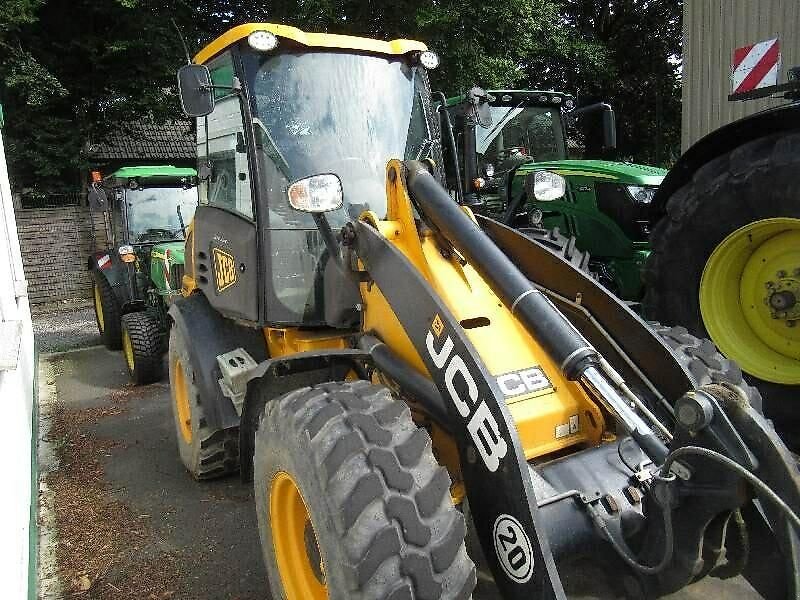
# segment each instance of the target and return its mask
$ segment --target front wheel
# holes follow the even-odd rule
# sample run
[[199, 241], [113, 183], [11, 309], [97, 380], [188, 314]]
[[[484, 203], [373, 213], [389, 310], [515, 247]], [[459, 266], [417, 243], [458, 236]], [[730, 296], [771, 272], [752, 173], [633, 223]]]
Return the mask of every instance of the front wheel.
[[259, 531], [272, 597], [288, 600], [361, 600], [386, 599], [451, 600], [469, 598], [476, 583], [475, 567], [465, 552], [465, 518], [454, 508], [449, 492], [450, 480], [446, 470], [438, 466], [431, 452], [428, 434], [414, 425], [408, 407], [385, 388], [361, 381], [349, 383], [330, 383], [297, 390], [267, 402], [255, 439], [254, 484]]
[[127, 313], [122, 318], [122, 348], [130, 378], [137, 385], [143, 385], [159, 381], [163, 376], [162, 343], [162, 332], [158, 320], [146, 312]]

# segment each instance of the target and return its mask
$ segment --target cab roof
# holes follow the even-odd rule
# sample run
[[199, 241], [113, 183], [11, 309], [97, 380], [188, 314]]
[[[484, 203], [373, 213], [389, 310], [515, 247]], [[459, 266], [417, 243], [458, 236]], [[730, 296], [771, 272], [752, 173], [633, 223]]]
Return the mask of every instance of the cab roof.
[[[540, 105], [544, 106], [555, 104], [552, 100], [553, 97], [559, 97], [561, 101], [575, 97], [568, 93], [550, 90], [534, 90], [530, 89], [502, 90], [492, 89], [485, 91], [495, 97], [495, 100], [490, 103], [492, 106], [515, 105], [522, 102], [527, 105]], [[466, 101], [466, 95], [461, 94], [447, 99], [446, 106], [454, 106]]]
[[415, 40], [399, 39], [388, 41], [346, 35], [305, 32], [297, 28], [287, 25], [268, 23], [250, 23], [237, 26], [224, 33], [201, 50], [194, 58], [195, 63], [203, 64], [233, 44], [248, 37], [252, 33], [256, 31], [268, 31], [280, 38], [285, 38], [309, 47], [344, 49], [370, 52], [379, 54], [400, 55], [415, 51], [425, 51], [428, 47], [423, 43]]
[[104, 183], [108, 186], [121, 185], [127, 185], [128, 181], [135, 178], [141, 185], [156, 185], [160, 182], [165, 183], [183, 183], [188, 180], [191, 181], [198, 177], [195, 168], [179, 167], [168, 165], [145, 166], [142, 165], [138, 166], [130, 166], [122, 167], [103, 179]]

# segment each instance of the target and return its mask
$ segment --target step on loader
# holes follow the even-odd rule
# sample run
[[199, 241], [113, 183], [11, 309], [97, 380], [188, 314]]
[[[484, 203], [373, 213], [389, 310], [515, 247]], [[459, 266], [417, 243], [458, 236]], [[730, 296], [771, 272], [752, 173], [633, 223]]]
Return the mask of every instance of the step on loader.
[[743, 575], [766, 599], [800, 597], [800, 482], [797, 465], [759, 410], [759, 393], [742, 380], [740, 369], [684, 330], [647, 324], [584, 272], [540, 244], [457, 203], [443, 187], [440, 134], [427, 76], [439, 59], [420, 42], [378, 40], [305, 32], [283, 25], [259, 23], [235, 27], [201, 51], [178, 75], [183, 110], [197, 119], [200, 203], [187, 238], [183, 298], [172, 303], [169, 360], [171, 392], [180, 456], [194, 478], [205, 479], [237, 471], [252, 484], [271, 597], [289, 599], [469, 599], [480, 571], [493, 581], [503, 599], [566, 599], [562, 575], [578, 559], [595, 560], [628, 597], [660, 597], [707, 577]]

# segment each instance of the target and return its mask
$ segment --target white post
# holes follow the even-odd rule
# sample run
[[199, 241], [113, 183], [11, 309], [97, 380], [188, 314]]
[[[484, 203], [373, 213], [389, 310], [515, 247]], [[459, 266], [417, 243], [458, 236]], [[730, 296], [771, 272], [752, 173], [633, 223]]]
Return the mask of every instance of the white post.
[[6, 491], [0, 514], [0, 575], [4, 598], [24, 600], [29, 597], [29, 581], [35, 581], [35, 574], [30, 575], [35, 565], [30, 562], [31, 543], [36, 544], [34, 539], [38, 483], [31, 480], [35, 471], [34, 386], [35, 369], [32, 325], [27, 295], [27, 284], [24, 273], [2, 138], [0, 133], [0, 418], [4, 426], [4, 435], [0, 437], [0, 455], [7, 457], [3, 486]]

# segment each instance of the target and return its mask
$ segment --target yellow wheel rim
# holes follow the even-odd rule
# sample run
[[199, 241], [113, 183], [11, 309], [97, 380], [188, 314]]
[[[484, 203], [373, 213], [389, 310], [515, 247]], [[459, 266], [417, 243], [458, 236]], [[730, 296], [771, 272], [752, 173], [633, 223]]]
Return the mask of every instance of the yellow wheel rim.
[[173, 385], [172, 386], [177, 417], [179, 424], [180, 433], [186, 443], [191, 445], [192, 439], [191, 414], [189, 399], [189, 391], [181, 361], [177, 358], [174, 367]]
[[132, 345], [130, 337], [127, 329], [124, 329], [122, 335], [122, 340], [123, 352], [128, 368], [131, 373], [134, 371], [134, 357]]
[[731, 233], [715, 248], [706, 264], [701, 280], [699, 298], [703, 322], [711, 338], [726, 356], [738, 362], [744, 371], [764, 380], [782, 384], [800, 385], [800, 218], [772, 218], [751, 223]]
[[100, 294], [97, 284], [94, 284], [94, 306], [96, 313], [98, 323], [99, 327], [100, 333], [104, 333], [104, 316]]
[[316, 535], [303, 497], [293, 479], [288, 473], [280, 471], [272, 479], [269, 495], [269, 507], [273, 546], [286, 600], [324, 600], [328, 598], [324, 565], [320, 553]]

